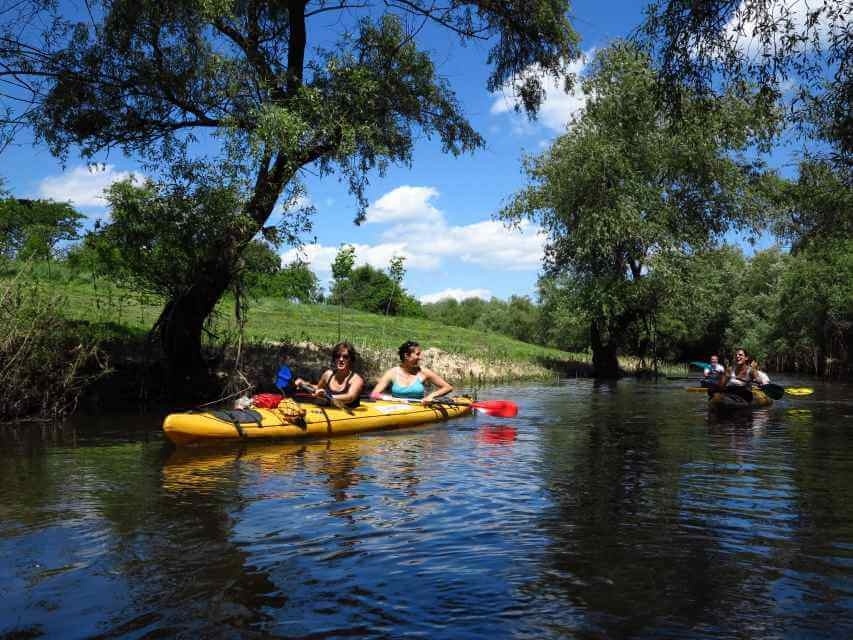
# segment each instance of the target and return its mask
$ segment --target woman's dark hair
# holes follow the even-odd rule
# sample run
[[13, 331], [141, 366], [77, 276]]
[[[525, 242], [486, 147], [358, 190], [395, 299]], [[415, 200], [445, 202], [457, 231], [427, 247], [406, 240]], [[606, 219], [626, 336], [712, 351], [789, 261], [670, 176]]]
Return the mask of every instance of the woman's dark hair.
[[335, 363], [341, 351], [346, 350], [350, 357], [350, 368], [354, 367], [358, 357], [357, 353], [352, 344], [346, 341], [342, 341], [335, 345], [332, 350], [332, 363]]
[[406, 341], [399, 347], [398, 352], [399, 358], [402, 362], [407, 355], [413, 351], [416, 347], [420, 346], [418, 342], [414, 341]]

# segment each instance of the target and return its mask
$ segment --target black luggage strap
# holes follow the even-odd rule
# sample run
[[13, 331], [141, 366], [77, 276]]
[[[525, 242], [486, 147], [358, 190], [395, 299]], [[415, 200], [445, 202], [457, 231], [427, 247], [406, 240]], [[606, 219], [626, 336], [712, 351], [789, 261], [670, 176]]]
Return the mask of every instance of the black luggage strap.
[[209, 412], [217, 418], [230, 423], [234, 426], [241, 439], [246, 437], [241, 423], [256, 423], [259, 428], [263, 428], [262, 421], [262, 416], [259, 412], [249, 409], [236, 409], [232, 410], [221, 410]]

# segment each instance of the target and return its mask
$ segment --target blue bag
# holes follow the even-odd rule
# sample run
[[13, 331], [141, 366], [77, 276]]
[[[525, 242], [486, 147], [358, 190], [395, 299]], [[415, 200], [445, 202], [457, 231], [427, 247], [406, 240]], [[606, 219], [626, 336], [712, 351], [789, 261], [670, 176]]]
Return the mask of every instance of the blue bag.
[[283, 392], [289, 389], [293, 378], [292, 370], [286, 365], [282, 365], [279, 369], [276, 375], [275, 386]]

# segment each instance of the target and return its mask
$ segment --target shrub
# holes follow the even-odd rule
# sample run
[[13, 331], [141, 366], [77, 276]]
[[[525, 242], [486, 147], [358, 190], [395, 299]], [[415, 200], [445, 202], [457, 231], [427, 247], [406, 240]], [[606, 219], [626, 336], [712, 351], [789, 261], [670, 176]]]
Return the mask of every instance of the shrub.
[[59, 297], [48, 293], [35, 282], [20, 273], [15, 278], [0, 284], [0, 362], [0, 422], [40, 419], [60, 419], [73, 410], [81, 393], [89, 383], [106, 372], [105, 360], [94, 339], [81, 338], [80, 328], [57, 314], [63, 303]]

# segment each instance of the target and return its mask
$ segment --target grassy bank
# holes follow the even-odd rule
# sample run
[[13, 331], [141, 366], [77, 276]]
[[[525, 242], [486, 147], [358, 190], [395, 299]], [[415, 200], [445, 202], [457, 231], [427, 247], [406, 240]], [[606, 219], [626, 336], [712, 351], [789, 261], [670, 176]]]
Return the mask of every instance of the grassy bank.
[[[99, 345], [107, 358], [109, 373], [85, 390], [83, 399], [92, 409], [120, 409], [172, 402], [177, 398], [199, 404], [250, 383], [258, 389], [272, 382], [281, 346], [286, 347], [293, 370], [305, 378], [315, 378], [329, 364], [329, 347], [341, 339], [351, 341], [362, 355], [361, 371], [370, 381], [397, 361], [396, 350], [400, 342], [417, 339], [425, 349], [425, 363], [456, 384], [469, 387], [523, 380], [552, 380], [562, 376], [591, 375], [591, 358], [589, 353], [572, 353], [522, 342], [499, 334], [447, 325], [424, 319], [382, 316], [329, 305], [298, 304], [272, 298], [250, 299], [239, 366], [234, 366], [238, 332], [234, 320], [234, 299], [224, 299], [210, 326], [209, 352], [215, 356], [216, 367], [198, 380], [187, 381], [182, 390], [175, 389], [175, 379], [170, 380], [144, 338], [161, 312], [163, 301], [155, 296], [141, 294], [107, 280], [72, 272], [60, 264], [38, 265], [27, 270], [24, 280], [43, 292], [43, 299], [53, 300], [50, 315], [64, 326], [64, 334], [75, 344]], [[625, 358], [621, 362], [626, 372], [635, 372], [641, 365], [636, 359]], [[19, 279], [21, 275], [9, 270], [0, 274], [0, 285]], [[660, 371], [669, 375], [684, 375], [683, 366], [668, 366]]]
[[[249, 302], [245, 332], [246, 340], [257, 349], [274, 349], [278, 345], [330, 345], [342, 339], [350, 341], [369, 356], [371, 367], [382, 368], [395, 362], [397, 346], [405, 340], [416, 339], [436, 357], [436, 350], [455, 357], [443, 363], [449, 367], [448, 376], [457, 378], [469, 376], [490, 380], [545, 378], [589, 366], [590, 356], [585, 353], [571, 353], [521, 342], [499, 334], [445, 325], [424, 319], [382, 316], [330, 305], [306, 305], [270, 298], [252, 298]], [[43, 266], [35, 270], [36, 277], [64, 302], [59, 310], [64, 319], [87, 322], [94, 327], [101, 327], [104, 336], [121, 335], [141, 338], [154, 323], [162, 307], [162, 299], [132, 291], [107, 280], [73, 273], [59, 265], [53, 265], [49, 274]], [[234, 300], [226, 297], [220, 305], [211, 327], [217, 347], [233, 343], [237, 333], [233, 312]], [[439, 368], [442, 362], [433, 362]]]

